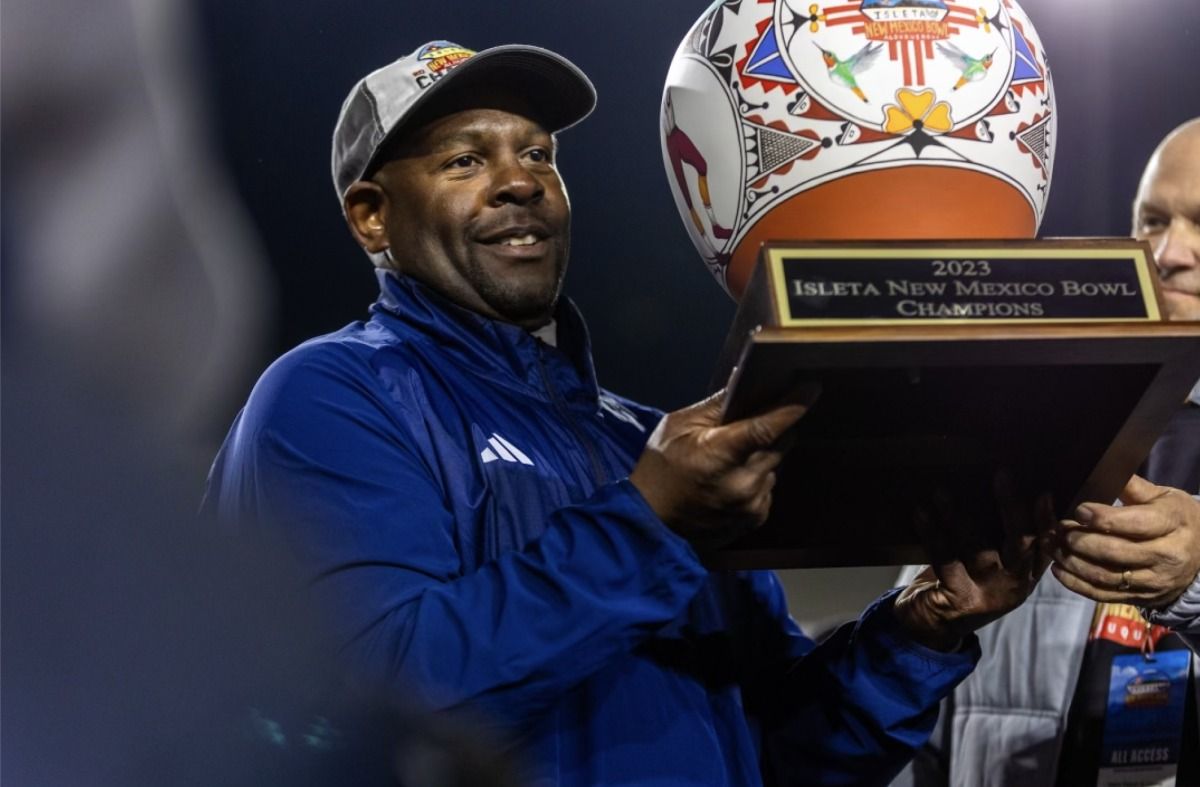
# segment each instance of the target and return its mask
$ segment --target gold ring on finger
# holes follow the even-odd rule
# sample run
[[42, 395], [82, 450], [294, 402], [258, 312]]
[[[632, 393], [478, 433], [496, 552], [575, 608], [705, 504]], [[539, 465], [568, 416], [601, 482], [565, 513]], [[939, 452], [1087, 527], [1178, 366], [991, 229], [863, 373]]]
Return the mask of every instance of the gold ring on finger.
[[1128, 591], [1131, 586], [1131, 570], [1124, 570], [1121, 574], [1121, 578], [1118, 586], [1118, 590], [1123, 591]]

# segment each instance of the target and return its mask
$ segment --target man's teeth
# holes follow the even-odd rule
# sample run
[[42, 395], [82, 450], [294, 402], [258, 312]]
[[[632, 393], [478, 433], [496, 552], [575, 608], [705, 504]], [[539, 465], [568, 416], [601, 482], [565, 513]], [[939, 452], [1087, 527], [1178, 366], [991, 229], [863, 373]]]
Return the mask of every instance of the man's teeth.
[[537, 242], [537, 237], [532, 233], [521, 236], [517, 236], [505, 238], [500, 241], [500, 245], [515, 246], [524, 246], [531, 245]]

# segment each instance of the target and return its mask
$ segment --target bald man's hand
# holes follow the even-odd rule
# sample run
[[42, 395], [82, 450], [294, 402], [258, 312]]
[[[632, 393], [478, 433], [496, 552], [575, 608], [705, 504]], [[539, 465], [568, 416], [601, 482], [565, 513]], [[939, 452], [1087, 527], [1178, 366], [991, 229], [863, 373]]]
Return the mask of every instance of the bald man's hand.
[[769, 513], [776, 470], [789, 446], [788, 431], [807, 412], [806, 404], [788, 403], [753, 417], [723, 425], [719, 423], [725, 395], [724, 390], [703, 401], [665, 416], [651, 436], [629, 479], [666, 525], [698, 548], [705, 549], [721, 546], [762, 524]]
[[1074, 519], [1058, 522], [1046, 543], [1055, 562], [1052, 570], [1061, 583], [1071, 590], [1097, 601], [1126, 603], [1154, 608], [1168, 607], [1192, 584], [1200, 573], [1200, 502], [1182, 490], [1155, 485], [1135, 474], [1120, 495], [1123, 506], [1111, 506], [1090, 502], [1079, 506]]

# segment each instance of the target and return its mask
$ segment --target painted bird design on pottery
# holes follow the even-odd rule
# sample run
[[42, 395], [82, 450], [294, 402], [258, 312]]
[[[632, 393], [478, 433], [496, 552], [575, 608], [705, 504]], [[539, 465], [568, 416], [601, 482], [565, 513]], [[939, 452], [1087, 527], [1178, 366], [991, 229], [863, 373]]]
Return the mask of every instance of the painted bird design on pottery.
[[993, 62], [994, 51], [980, 58], [975, 58], [964, 52], [952, 43], [947, 42], [943, 44], [939, 42], [936, 46], [937, 50], [951, 61], [960, 72], [960, 77], [951, 90], [957, 90], [969, 82], [974, 82], [983, 79]]
[[837, 84], [847, 87], [863, 102], [867, 102], [868, 98], [858, 85], [856, 75], [861, 73], [870, 67], [878, 57], [884, 47], [880, 41], [868, 44], [845, 60], [839, 59], [835, 53], [818, 46], [831, 79]]

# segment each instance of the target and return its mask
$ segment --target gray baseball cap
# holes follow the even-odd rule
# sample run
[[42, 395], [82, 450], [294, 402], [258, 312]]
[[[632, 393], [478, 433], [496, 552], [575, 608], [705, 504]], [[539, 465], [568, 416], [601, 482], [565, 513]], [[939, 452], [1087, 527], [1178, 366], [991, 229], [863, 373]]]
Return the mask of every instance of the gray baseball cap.
[[517, 45], [500, 46], [477, 52], [448, 41], [431, 41], [411, 53], [367, 75], [356, 84], [344, 102], [334, 132], [332, 146], [332, 177], [340, 201], [351, 184], [370, 175], [384, 146], [418, 110], [450, 85], [457, 87], [507, 85], [533, 99], [541, 123], [552, 133], [568, 128], [586, 117], [593, 110], [597, 98], [592, 83], [578, 67], [556, 53], [535, 46]]

